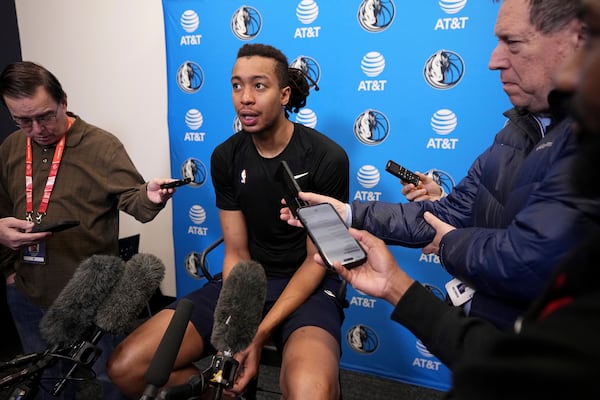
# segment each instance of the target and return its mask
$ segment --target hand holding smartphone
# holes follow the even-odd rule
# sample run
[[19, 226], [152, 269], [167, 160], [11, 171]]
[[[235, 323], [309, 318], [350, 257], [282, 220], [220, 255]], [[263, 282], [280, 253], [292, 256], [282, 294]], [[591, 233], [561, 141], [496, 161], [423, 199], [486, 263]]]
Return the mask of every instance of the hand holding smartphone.
[[337, 260], [347, 269], [363, 264], [366, 260], [367, 255], [356, 239], [350, 235], [348, 228], [335, 209], [330, 203], [325, 203], [310, 205], [298, 197], [298, 193], [301, 189], [295, 179], [293, 173], [285, 160], [283, 160], [277, 173], [276, 178], [282, 182], [284, 187], [284, 197], [288, 207], [294, 216], [300, 220], [317, 248], [323, 261], [329, 268], [333, 268], [333, 262]]
[[301, 207], [297, 210], [299, 218], [306, 229], [311, 239], [316, 246], [323, 261], [329, 268], [333, 268], [333, 262], [337, 260], [346, 268], [350, 269], [363, 264], [366, 260], [367, 256], [365, 251], [354, 237], [350, 235], [348, 228], [335, 209], [330, 203], [322, 203]]
[[282, 183], [284, 187], [284, 191], [283, 196], [287, 205], [294, 217], [298, 218], [297, 210], [301, 207], [307, 206], [308, 204], [297, 196], [301, 189], [294, 177], [294, 176], [288, 164], [285, 160], [282, 160], [279, 168], [276, 174], [276, 179]]
[[395, 176], [401, 179], [402, 181], [413, 184], [416, 188], [419, 184], [419, 177], [413, 172], [398, 164], [391, 160], [389, 160], [386, 165], [385, 170]]
[[39, 232], [59, 232], [79, 225], [81, 221], [75, 220], [64, 220], [55, 223], [47, 224], [39, 224], [34, 226], [31, 231], [32, 233]]
[[192, 179], [188, 177], [188, 178], [183, 179], [181, 180], [177, 180], [166, 183], [160, 185], [160, 188], [163, 189], [173, 188], [185, 185], [191, 183]]

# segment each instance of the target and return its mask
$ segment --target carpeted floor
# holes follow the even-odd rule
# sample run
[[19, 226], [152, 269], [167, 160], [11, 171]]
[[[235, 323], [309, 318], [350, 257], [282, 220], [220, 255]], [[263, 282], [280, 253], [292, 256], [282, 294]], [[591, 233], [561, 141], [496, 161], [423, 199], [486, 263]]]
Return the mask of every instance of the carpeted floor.
[[[365, 374], [352, 371], [342, 370], [340, 380], [341, 378], [342, 400], [382, 400], [387, 399], [402, 400], [442, 400], [444, 397], [444, 392], [434, 390]], [[258, 389], [256, 395], [257, 400], [279, 400], [279, 395], [278, 379], [279, 377], [279, 368], [267, 366], [261, 366], [258, 383]]]

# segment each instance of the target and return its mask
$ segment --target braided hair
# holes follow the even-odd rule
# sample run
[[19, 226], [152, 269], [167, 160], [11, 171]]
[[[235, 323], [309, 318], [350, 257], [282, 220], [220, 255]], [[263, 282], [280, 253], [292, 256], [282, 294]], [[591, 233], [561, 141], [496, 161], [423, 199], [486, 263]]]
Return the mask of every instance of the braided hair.
[[306, 99], [310, 92], [309, 79], [312, 81], [305, 72], [300, 69], [289, 67], [288, 59], [281, 51], [269, 45], [261, 44], [245, 44], [238, 50], [237, 58], [254, 56], [258, 56], [268, 58], [275, 60], [275, 72], [278, 78], [280, 88], [290, 87], [290, 96], [289, 101], [284, 107], [286, 117], [289, 117], [289, 113], [296, 113], [306, 105]]

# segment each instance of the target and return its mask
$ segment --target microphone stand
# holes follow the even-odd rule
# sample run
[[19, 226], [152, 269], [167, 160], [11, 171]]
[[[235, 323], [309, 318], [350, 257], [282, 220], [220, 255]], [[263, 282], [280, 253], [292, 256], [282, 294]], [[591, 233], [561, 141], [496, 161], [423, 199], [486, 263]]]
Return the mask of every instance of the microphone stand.
[[230, 388], [233, 386], [239, 362], [233, 358], [233, 355], [228, 349], [220, 354], [213, 356], [209, 369], [209, 375], [208, 384], [216, 388], [213, 399], [216, 400], [220, 400], [224, 388]]
[[50, 349], [42, 353], [34, 353], [18, 357], [2, 365], [2, 367], [19, 365], [24, 363], [26, 360], [30, 362], [30, 365], [20, 370], [5, 376], [0, 379], [0, 388], [16, 384], [10, 393], [8, 400], [23, 400], [35, 398], [39, 390], [42, 373], [48, 367], [52, 365], [56, 362], [55, 355]]
[[29, 362], [29, 365], [16, 372], [10, 373], [0, 378], [0, 388], [16, 385], [8, 398], [10, 400], [22, 400], [35, 398], [41, 386], [41, 380], [44, 370], [55, 365], [59, 359], [65, 359], [75, 362], [67, 374], [67, 375], [58, 381], [50, 392], [53, 396], [57, 396], [63, 389], [78, 367], [82, 366], [86, 367], [93, 364], [101, 353], [101, 349], [96, 345], [100, 340], [105, 331], [99, 328], [95, 328], [92, 332], [92, 337], [91, 341], [84, 340], [65, 348], [60, 348], [56, 346], [41, 353], [35, 353], [19, 356], [10, 361], [0, 364], [0, 371], [7, 368], [15, 367]]
[[181, 385], [163, 388], [158, 394], [157, 399], [162, 400], [185, 400], [198, 397], [203, 396], [209, 387], [213, 387], [214, 391], [213, 400], [220, 400], [224, 389], [233, 387], [233, 385], [239, 362], [233, 358], [233, 354], [229, 351], [224, 352], [213, 356], [210, 365], [198, 375], [193, 375], [188, 379], [188, 383]]
[[105, 332], [100, 327], [95, 327], [92, 332], [92, 338], [90, 341], [84, 340], [70, 347], [71, 351], [68, 358], [75, 362], [65, 377], [56, 383], [51, 392], [54, 397], [61, 393], [69, 379], [71, 378], [79, 366], [90, 367], [97, 359], [102, 351], [97, 345], [101, 339]]

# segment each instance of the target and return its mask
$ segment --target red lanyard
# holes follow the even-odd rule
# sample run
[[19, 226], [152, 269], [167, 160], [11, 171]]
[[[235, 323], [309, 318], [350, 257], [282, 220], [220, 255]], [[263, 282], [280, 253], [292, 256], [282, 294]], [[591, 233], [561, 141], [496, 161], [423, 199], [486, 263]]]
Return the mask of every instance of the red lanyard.
[[[54, 187], [56, 177], [64, 151], [66, 132], [57, 144], [54, 154], [51, 166], [38, 211], [34, 221], [39, 224], [42, 218], [46, 213], [52, 191]], [[26, 159], [26, 174], [25, 178], [26, 184], [26, 219], [29, 221], [33, 221], [33, 199], [32, 156], [32, 149], [31, 138], [27, 136]], [[67, 132], [73, 122], [67, 117]]]

